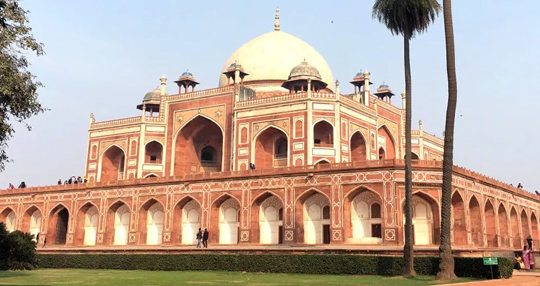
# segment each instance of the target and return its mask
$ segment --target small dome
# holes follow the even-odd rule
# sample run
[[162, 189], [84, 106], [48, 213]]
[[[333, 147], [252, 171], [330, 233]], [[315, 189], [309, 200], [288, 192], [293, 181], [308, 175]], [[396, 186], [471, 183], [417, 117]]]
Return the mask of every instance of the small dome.
[[384, 83], [380, 85], [379, 88], [380, 88], [383, 89], [381, 88], [389, 89], [389, 86], [386, 84]]
[[303, 79], [314, 78], [318, 80], [322, 80], [322, 78], [318, 70], [318, 69], [311, 65], [310, 65], [305, 61], [302, 62], [302, 63], [294, 67], [290, 72], [288, 79], [289, 80]]
[[[161, 97], [161, 91], [159, 87], [157, 87], [157, 88], [153, 90], [148, 92], [144, 97], [143, 101], [144, 103], [149, 102], [159, 102]], [[166, 93], [165, 95], [167, 95]]]
[[179, 77], [179, 81], [191, 81], [196, 82], [196, 80], [192, 73], [187, 70], [186, 72], [182, 73], [183, 74]]
[[187, 71], [181, 74], [183, 75], [180, 76], [193, 76], [193, 74], [191, 72]]

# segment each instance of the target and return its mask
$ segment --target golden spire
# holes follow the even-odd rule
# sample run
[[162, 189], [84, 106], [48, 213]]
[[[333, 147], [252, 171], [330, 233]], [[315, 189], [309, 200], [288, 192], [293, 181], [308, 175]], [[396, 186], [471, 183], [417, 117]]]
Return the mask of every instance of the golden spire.
[[280, 31], [279, 14], [279, 9], [280, 8], [276, 7], [275, 19], [275, 23], [274, 25], [275, 27], [275, 31]]

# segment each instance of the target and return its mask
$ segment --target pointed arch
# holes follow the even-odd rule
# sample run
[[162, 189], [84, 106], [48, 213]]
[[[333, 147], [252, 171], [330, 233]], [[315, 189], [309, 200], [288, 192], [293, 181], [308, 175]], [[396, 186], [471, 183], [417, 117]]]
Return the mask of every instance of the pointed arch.
[[[429, 194], [422, 191], [413, 191], [413, 200], [412, 204], [413, 212], [413, 240], [415, 245], [422, 245], [439, 244], [440, 238], [440, 206], [437, 200]], [[403, 212], [405, 214], [405, 199], [402, 199], [401, 204]], [[405, 223], [405, 218], [403, 214], [402, 219], [404, 225]], [[404, 229], [403, 234], [404, 236]]]
[[509, 235], [509, 227], [506, 208], [502, 202], [499, 205], [498, 211], [499, 233], [500, 238], [502, 247], [510, 247], [511, 243], [511, 241]]
[[295, 202], [295, 220], [298, 226], [296, 228], [300, 230], [296, 235], [297, 242], [309, 244], [326, 244], [330, 242], [330, 222], [332, 218], [330, 210], [330, 203], [331, 201], [328, 195], [321, 191], [315, 188], [310, 188], [298, 196]]
[[329, 121], [323, 118], [324, 119], [320, 119], [313, 123], [313, 138], [315, 147], [333, 147], [334, 143], [334, 132], [335, 126]]
[[284, 203], [281, 197], [270, 191], [264, 191], [252, 200], [251, 209], [251, 230], [252, 228], [251, 239], [251, 243], [270, 244], [281, 244], [283, 240], [283, 209]]
[[382, 235], [383, 231], [382, 227], [384, 218], [384, 211], [381, 207], [383, 204], [383, 200], [379, 193], [365, 186], [360, 186], [347, 193], [344, 197], [343, 207], [344, 211], [344, 218], [343, 216], [344, 225], [345, 239], [351, 243], [368, 244], [378, 244], [382, 243]]
[[452, 226], [453, 232], [454, 244], [459, 246], [463, 246], [467, 245], [467, 237], [466, 218], [464, 201], [459, 191], [455, 191], [452, 197], [452, 213], [451, 211], [452, 217]]
[[539, 241], [539, 235], [538, 219], [534, 211], [531, 211], [531, 219], [530, 217], [531, 223], [531, 231], [532, 231], [531, 236], [533, 239], [533, 248], [534, 246], [534, 245], [538, 245]]
[[378, 127], [377, 132], [377, 139], [379, 148], [379, 152], [381, 151], [380, 147], [383, 147], [384, 155], [385, 157], [382, 159], [394, 159], [396, 156], [396, 143], [395, 139], [386, 124], [383, 124]]
[[367, 154], [369, 153], [367, 141], [365, 137], [360, 130], [356, 130], [356, 131], [352, 133], [349, 139], [350, 161], [351, 162], [362, 162], [367, 160]]
[[212, 202], [211, 209], [211, 219], [210, 232], [211, 238], [215, 243], [219, 242], [221, 244], [238, 244], [238, 238], [240, 215], [241, 202], [235, 197], [228, 193], [224, 193]]
[[85, 202], [77, 211], [75, 224], [76, 222], [74, 241], [72, 242], [76, 245], [94, 245], [96, 244], [99, 216], [99, 210], [97, 206], [92, 202]]
[[481, 213], [482, 213], [479, 201], [474, 194], [469, 201], [469, 215], [468, 217], [471, 230], [471, 236], [473, 245], [477, 247], [479, 246], [483, 246], [484, 243], [482, 227], [482, 217]]
[[[520, 217], [521, 215], [520, 223], [521, 221], [521, 242], [523, 242], [531, 233], [529, 225], [529, 218], [527, 214], [525, 209], [522, 209], [521, 213]], [[520, 247], [521, 249], [521, 244]]]
[[126, 161], [127, 159], [126, 152], [123, 148], [116, 144], [113, 144], [108, 147], [101, 153], [99, 158], [98, 175], [98, 181], [112, 181], [123, 180], [125, 177]]
[[152, 139], [146, 143], [144, 147], [145, 151], [144, 163], [149, 164], [161, 164], [163, 161], [163, 152], [164, 148], [163, 144], [159, 141], [155, 139]]
[[68, 230], [69, 221], [70, 217], [70, 212], [68, 208], [64, 205], [62, 203], [58, 203], [55, 207], [51, 209], [49, 216], [48, 228], [47, 235], [46, 239], [48, 244], [59, 245], [64, 245], [66, 242]]
[[30, 205], [32, 206], [27, 207], [23, 214], [22, 221], [20, 228], [22, 232], [28, 232], [34, 235], [35, 237], [40, 232], [41, 228], [42, 213], [39, 207], [35, 205]]
[[499, 246], [498, 240], [497, 237], [496, 214], [491, 200], [488, 198], [486, 201], [484, 208], [485, 218], [486, 231], [487, 241], [487, 246], [490, 247], [494, 248]]
[[281, 127], [273, 125], [268, 125], [257, 132], [251, 142], [251, 162], [255, 163], [257, 169], [266, 169], [278, 167], [285, 167], [289, 165], [290, 151], [290, 138], [288, 133]]
[[5, 222], [7, 231], [11, 232], [16, 230], [16, 225], [17, 217], [15, 212], [12, 208], [8, 207], [6, 207], [0, 214], [0, 222]]
[[[178, 130], [174, 136], [171, 155], [170, 175], [183, 175], [193, 173], [223, 171], [225, 164], [225, 133], [223, 127], [215, 120], [203, 114], [198, 114], [185, 122]], [[212, 146], [216, 151], [216, 155], [215, 162], [205, 162], [201, 157], [201, 150], [208, 146]]]
[[518, 218], [518, 214], [516, 209], [515, 206], [511, 206], [510, 215], [510, 223], [512, 231], [512, 244], [511, 244], [514, 249], [521, 249], [521, 248], [520, 227]]
[[142, 178], [149, 178], [160, 177], [155, 173], [151, 173], [146, 175]]
[[173, 243], [187, 245], [191, 245], [197, 243], [196, 236], [198, 229], [201, 228], [201, 219], [202, 215], [200, 202], [194, 197], [190, 195], [187, 195], [176, 201], [173, 211], [173, 229], [172, 231]]
[[106, 222], [105, 241], [104, 239], [106, 245], [127, 245], [128, 241], [129, 228], [131, 217], [131, 213], [130, 206], [123, 200], [119, 199], [112, 203], [109, 207], [106, 214], [107, 218]]
[[139, 236], [140, 240], [139, 244], [150, 245], [160, 245], [162, 241], [162, 237], [164, 218], [164, 205], [156, 198], [153, 197], [148, 199], [143, 203], [140, 209], [139, 220]]
[[323, 158], [324, 159], [320, 159], [315, 162], [314, 165], [321, 165], [330, 164], [332, 163], [328, 160]]

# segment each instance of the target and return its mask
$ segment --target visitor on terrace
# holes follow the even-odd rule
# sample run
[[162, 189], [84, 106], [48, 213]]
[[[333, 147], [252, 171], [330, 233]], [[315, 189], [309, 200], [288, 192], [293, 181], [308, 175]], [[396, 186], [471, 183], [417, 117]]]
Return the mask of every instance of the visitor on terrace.
[[82, 180], [81, 176], [78, 176], [77, 181], [79, 183], [83, 183], [83, 178]]
[[57, 183], [59, 184], [57, 185], [62, 185], [62, 181], [60, 178]]
[[15, 188], [13, 184], [9, 183], [9, 189], [14, 189]]
[[518, 183], [517, 189], [518, 188], [519, 189], [523, 189], [523, 187], [521, 183]]
[[19, 186], [18, 188], [26, 188], [26, 185], [24, 181], [22, 181]]

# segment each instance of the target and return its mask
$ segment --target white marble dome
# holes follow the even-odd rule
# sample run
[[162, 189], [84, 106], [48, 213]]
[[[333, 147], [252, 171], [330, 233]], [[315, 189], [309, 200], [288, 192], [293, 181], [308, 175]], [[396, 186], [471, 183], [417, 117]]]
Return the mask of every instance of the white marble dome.
[[[231, 55], [222, 68], [223, 73], [233, 62], [241, 65], [245, 72], [249, 74], [243, 79], [246, 85], [253, 81], [272, 80], [277, 80], [286, 81], [292, 69], [301, 62], [306, 61], [318, 70], [322, 78], [322, 81], [328, 84], [328, 88], [334, 90], [333, 78], [331, 70], [324, 58], [310, 45], [298, 38], [282, 31], [272, 31], [253, 39], [240, 47]], [[275, 91], [279, 90], [286, 91], [281, 86], [281, 82], [254, 87], [254, 89], [262, 91]], [[220, 87], [228, 85], [228, 81], [226, 76], [221, 73], [219, 83]]]

